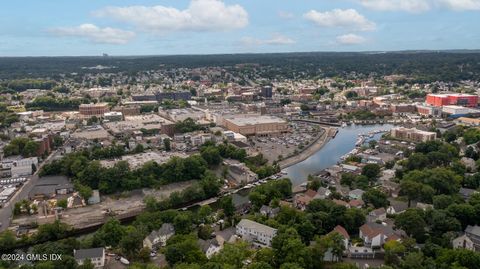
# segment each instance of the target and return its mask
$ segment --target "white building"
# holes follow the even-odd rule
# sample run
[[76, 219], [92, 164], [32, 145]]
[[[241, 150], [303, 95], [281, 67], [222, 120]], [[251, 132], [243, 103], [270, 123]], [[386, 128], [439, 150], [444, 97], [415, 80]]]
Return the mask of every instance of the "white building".
[[86, 249], [74, 250], [74, 257], [77, 262], [79, 265], [83, 265], [86, 259], [90, 259], [95, 268], [103, 268], [105, 264], [105, 249], [103, 248], [93, 248], [89, 249]]
[[7, 158], [3, 159], [0, 164], [1, 168], [1, 177], [18, 177], [32, 175], [34, 171], [38, 166], [38, 157], [23, 158], [17, 155], [17, 157]]
[[246, 219], [242, 219], [236, 226], [236, 234], [242, 237], [243, 239], [266, 246], [270, 247], [273, 239], [277, 233], [277, 229]]

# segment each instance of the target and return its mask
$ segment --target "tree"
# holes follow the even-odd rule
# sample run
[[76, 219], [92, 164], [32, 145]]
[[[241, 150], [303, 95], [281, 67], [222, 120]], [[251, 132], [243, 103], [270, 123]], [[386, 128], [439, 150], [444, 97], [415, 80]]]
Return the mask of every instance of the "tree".
[[384, 244], [385, 256], [385, 260], [386, 264], [399, 264], [400, 260], [400, 257], [405, 253], [406, 249], [404, 245], [398, 241], [392, 240], [390, 241], [389, 241]]
[[222, 209], [226, 217], [231, 218], [235, 213], [235, 207], [231, 196], [227, 196], [220, 199], [220, 206]]
[[65, 208], [63, 209], [67, 208], [67, 205], [68, 203], [66, 199], [62, 199], [57, 201], [57, 206], [60, 207]]
[[171, 151], [171, 143], [169, 138], [164, 138], [163, 141], [165, 151]]
[[380, 172], [380, 166], [376, 164], [366, 164], [362, 169], [362, 175], [366, 176], [368, 179], [372, 180], [376, 179]]
[[427, 225], [423, 217], [423, 211], [416, 209], [407, 209], [406, 211], [396, 216], [395, 221], [395, 226], [404, 230], [408, 235], [413, 237], [419, 242], [424, 242], [426, 234], [426, 229]]
[[93, 242], [94, 246], [106, 246], [117, 247], [123, 237], [128, 231], [120, 224], [119, 220], [114, 218], [110, 218], [93, 236]]
[[175, 228], [176, 233], [183, 234], [188, 234], [192, 229], [192, 217], [191, 212], [187, 211], [189, 212], [183, 212], [176, 215], [173, 221], [173, 224]]
[[225, 243], [224, 248], [217, 254], [211, 258], [211, 261], [221, 264], [225, 268], [243, 268], [243, 262], [251, 255], [251, 251], [249, 249], [249, 245], [245, 242], [239, 242], [233, 244]]
[[212, 146], [207, 146], [209, 147], [203, 147], [201, 150], [201, 155], [204, 160], [207, 161], [208, 164], [212, 166], [215, 166], [220, 164], [222, 160], [222, 158], [219, 151], [216, 147]]
[[167, 245], [164, 252], [165, 253], [165, 257], [169, 264], [173, 266], [179, 263], [193, 263], [202, 264], [206, 262], [206, 257], [199, 247], [197, 243], [197, 238], [191, 235], [175, 235], [167, 241]]
[[138, 253], [138, 252], [142, 247], [143, 240], [143, 236], [142, 233], [132, 226], [128, 226], [123, 237], [121, 239], [119, 243], [120, 246], [122, 251], [127, 257], [131, 259], [136, 257]]
[[364, 193], [362, 197], [363, 201], [368, 204], [369, 203], [375, 207], [376, 208], [385, 207], [389, 205], [388, 196], [384, 193], [381, 191], [377, 189], [371, 188]]

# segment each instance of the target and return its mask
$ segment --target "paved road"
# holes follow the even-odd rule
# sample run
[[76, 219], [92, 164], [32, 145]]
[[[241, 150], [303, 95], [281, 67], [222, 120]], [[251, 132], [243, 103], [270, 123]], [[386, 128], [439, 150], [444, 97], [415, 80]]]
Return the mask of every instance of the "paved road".
[[33, 188], [37, 183], [39, 178], [38, 174], [44, 164], [49, 162], [53, 157], [60, 153], [57, 149], [51, 153], [46, 159], [45, 161], [41, 163], [34, 175], [30, 176], [28, 181], [24, 183], [24, 184], [4, 206], [0, 211], [0, 223], [2, 224], [0, 227], [0, 231], [6, 230], [9, 226], [11, 222], [12, 218], [13, 208], [16, 203], [24, 199], [28, 199], [28, 195]]

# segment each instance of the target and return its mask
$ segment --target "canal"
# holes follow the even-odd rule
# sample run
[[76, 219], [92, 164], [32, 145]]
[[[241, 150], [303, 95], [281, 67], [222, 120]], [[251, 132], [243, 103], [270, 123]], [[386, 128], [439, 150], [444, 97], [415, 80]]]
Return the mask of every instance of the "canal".
[[[364, 134], [378, 130], [389, 130], [394, 126], [389, 124], [382, 125], [352, 125], [340, 128], [335, 138], [330, 141], [314, 154], [307, 159], [301, 162], [289, 167], [283, 170], [287, 173], [286, 177], [290, 178], [294, 186], [296, 186], [306, 182], [309, 174], [315, 174], [337, 163], [343, 155], [347, 154], [354, 148], [359, 134]], [[382, 134], [377, 134], [373, 139], [378, 139]]]

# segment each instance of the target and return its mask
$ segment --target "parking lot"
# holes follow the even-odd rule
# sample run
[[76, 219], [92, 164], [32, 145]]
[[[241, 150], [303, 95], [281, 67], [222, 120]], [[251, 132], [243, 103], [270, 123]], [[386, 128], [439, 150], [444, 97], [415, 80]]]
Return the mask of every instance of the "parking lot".
[[319, 127], [320, 126], [304, 123], [290, 123], [292, 131], [291, 133], [283, 134], [273, 137], [257, 137], [253, 139], [254, 147], [257, 151], [262, 152], [265, 158], [266, 158], [271, 162], [278, 161], [279, 157], [283, 159], [287, 158], [301, 151], [315, 141], [325, 130]]

